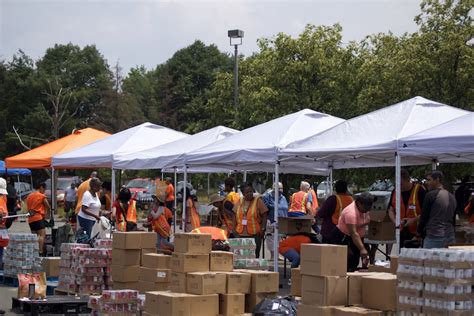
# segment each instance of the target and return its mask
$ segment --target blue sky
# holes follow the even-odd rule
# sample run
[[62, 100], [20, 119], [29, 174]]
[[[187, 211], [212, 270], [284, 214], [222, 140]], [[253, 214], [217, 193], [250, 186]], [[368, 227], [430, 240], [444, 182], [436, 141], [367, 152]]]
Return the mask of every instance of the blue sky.
[[344, 41], [360, 40], [370, 34], [390, 31], [397, 35], [418, 30], [413, 18], [420, 12], [418, 0], [357, 0], [269, 1], [265, 0], [243, 1], [222, 0], [218, 1], [186, 0], [163, 1], [141, 0], [0, 0], [0, 59], [9, 60], [20, 48], [28, 55], [36, 59], [42, 56], [47, 48], [57, 43], [71, 43], [79, 45], [95, 44], [111, 66], [119, 61], [125, 75], [132, 66], [143, 65], [150, 70], [170, 58], [176, 50], [188, 46], [198, 39], [208, 44], [216, 44], [221, 51], [232, 52], [226, 30], [237, 28], [245, 30], [245, 37], [239, 51], [248, 56], [257, 50], [257, 38], [271, 37], [280, 32], [296, 36], [301, 33], [306, 24], [323, 25], [342, 24]]

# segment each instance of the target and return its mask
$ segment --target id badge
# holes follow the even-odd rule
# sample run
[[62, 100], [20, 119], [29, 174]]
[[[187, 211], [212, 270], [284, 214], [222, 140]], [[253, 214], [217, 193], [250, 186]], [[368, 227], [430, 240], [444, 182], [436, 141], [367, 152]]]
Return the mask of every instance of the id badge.
[[247, 226], [247, 219], [242, 219], [242, 224], [243, 226]]
[[415, 210], [416, 209], [416, 205], [409, 205], [409, 209], [411, 210]]

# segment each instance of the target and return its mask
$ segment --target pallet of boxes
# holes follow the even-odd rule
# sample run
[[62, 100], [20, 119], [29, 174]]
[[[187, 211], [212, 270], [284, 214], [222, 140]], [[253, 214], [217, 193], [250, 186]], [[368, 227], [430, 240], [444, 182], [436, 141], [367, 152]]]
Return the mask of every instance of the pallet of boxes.
[[111, 267], [115, 290], [136, 290], [143, 294], [147, 291], [162, 290], [166, 290], [169, 288], [170, 274], [170, 256], [156, 254], [156, 242], [157, 240], [156, 233], [150, 232], [116, 232], [113, 234], [112, 253], [112, 265]]
[[[395, 275], [388, 273], [347, 273], [347, 246], [342, 246], [319, 244], [303, 244], [301, 250], [301, 262], [300, 271], [292, 269], [292, 293], [298, 293], [298, 284], [301, 284], [301, 302], [298, 306], [298, 316], [321, 315], [333, 316], [354, 315], [390, 315], [396, 312], [396, 285], [397, 279]], [[299, 272], [301, 280], [297, 280]]]
[[474, 250], [470, 249], [402, 249], [399, 260], [398, 274], [398, 310], [400, 315], [434, 315], [447, 316], [474, 315], [473, 293], [474, 279]]
[[175, 251], [171, 258], [171, 276], [170, 291], [156, 291], [146, 292], [145, 307], [144, 315], [150, 316], [155, 315], [205, 316], [214, 315], [245, 315], [247, 309], [252, 309], [261, 292], [269, 291], [276, 292], [278, 288], [278, 276], [274, 276], [271, 272], [259, 271], [233, 271], [233, 256], [232, 252], [211, 251], [212, 243], [211, 234], [185, 234], [176, 234], [174, 239]]

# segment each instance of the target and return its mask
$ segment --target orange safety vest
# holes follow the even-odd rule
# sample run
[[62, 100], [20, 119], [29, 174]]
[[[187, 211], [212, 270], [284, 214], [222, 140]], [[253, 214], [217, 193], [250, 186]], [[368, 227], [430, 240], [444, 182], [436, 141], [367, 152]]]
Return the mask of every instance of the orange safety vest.
[[[469, 213], [470, 213], [472, 207], [474, 207], [472, 204], [474, 203], [472, 197], [469, 201], [469, 202], [464, 209], [465, 215], [466, 213], [469, 217]], [[469, 223], [474, 223], [474, 213], [470, 215], [469, 219]]]
[[[0, 198], [0, 215], [3, 217], [8, 216], [7, 201], [7, 196], [5, 195], [1, 195]], [[2, 219], [1, 221], [0, 219], [0, 228], [5, 228], [6, 219]]]
[[[421, 209], [420, 204], [417, 200], [418, 196], [418, 191], [420, 187], [420, 184], [416, 184], [412, 187], [410, 196], [408, 202], [408, 211], [403, 203], [402, 194], [400, 197], [401, 201], [400, 206], [400, 216], [401, 220], [408, 218], [414, 218], [421, 214]], [[416, 233], [417, 229], [417, 223], [413, 223], [413, 224], [408, 226], [409, 231], [414, 234]], [[395, 210], [396, 204], [395, 194], [394, 194], [391, 201], [391, 205]], [[401, 223], [400, 230], [403, 226]]]
[[193, 203], [192, 199], [188, 199], [187, 201], [187, 205], [188, 211], [186, 214], [186, 218], [190, 218], [190, 223], [192, 224], [193, 228], [197, 228], [201, 226], [199, 214], [196, 209], [194, 202]]
[[332, 221], [334, 225], [337, 225], [343, 210], [349, 205], [353, 202], [353, 200], [352, 196], [347, 194], [343, 194], [339, 195], [340, 194], [335, 194], [336, 200], [336, 207], [334, 212], [332, 216]]
[[318, 207], [319, 207], [318, 203], [317, 196], [316, 192], [312, 189], [311, 188], [309, 192], [310, 192], [312, 196], [312, 207], [311, 212], [313, 216], [316, 216]]
[[193, 229], [190, 233], [201, 234], [211, 234], [212, 236], [212, 240], [221, 240], [225, 241], [228, 239], [226, 233], [223, 229], [215, 227], [209, 226], [204, 226], [202, 227]]
[[136, 202], [135, 200], [131, 200], [128, 205], [128, 207], [126, 216], [126, 220], [127, 221], [123, 220], [123, 216], [122, 212], [117, 212], [116, 217], [117, 226], [117, 230], [124, 232], [126, 231], [126, 222], [130, 222], [137, 223]]
[[306, 206], [308, 199], [308, 194], [310, 193], [305, 193], [304, 191], [301, 191], [294, 193], [291, 198], [291, 203], [290, 207], [289, 212], [301, 212], [306, 214]]
[[168, 219], [172, 218], [172, 213], [168, 208], [164, 207], [163, 208], [163, 213], [159, 215], [156, 219], [152, 219], [151, 223], [152, 225], [153, 231], [157, 232], [160, 236], [164, 238], [168, 238], [170, 235], [171, 228], [168, 222]]
[[231, 232], [234, 228], [233, 219], [228, 216], [224, 213], [223, 213], [221, 218], [223, 222], [223, 223], [229, 232]]
[[[248, 234], [251, 235], [256, 235], [260, 230], [259, 216], [258, 212], [257, 207], [258, 198], [254, 197], [250, 204], [248, 209], [244, 213], [244, 201], [243, 197], [240, 201], [239, 206], [237, 210], [236, 216], [237, 220], [236, 229], [235, 229], [238, 234], [242, 234], [244, 230], [244, 226], [245, 226]], [[247, 225], [243, 225], [244, 218], [246, 219]]]

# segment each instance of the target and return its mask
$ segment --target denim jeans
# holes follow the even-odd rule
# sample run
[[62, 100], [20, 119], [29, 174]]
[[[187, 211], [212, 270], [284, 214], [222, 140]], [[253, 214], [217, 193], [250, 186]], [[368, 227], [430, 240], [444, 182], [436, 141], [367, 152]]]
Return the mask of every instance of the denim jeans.
[[423, 242], [423, 247], [427, 249], [440, 248], [445, 248], [447, 245], [455, 243], [455, 238], [454, 234], [450, 234], [447, 236], [440, 237], [434, 236], [426, 236]]
[[92, 229], [95, 223], [95, 221], [84, 218], [80, 216], [77, 216], [80, 227], [84, 229], [90, 239], [91, 235]]
[[282, 255], [286, 258], [291, 262], [291, 268], [298, 268], [300, 264], [300, 254], [294, 249], [289, 249]]

